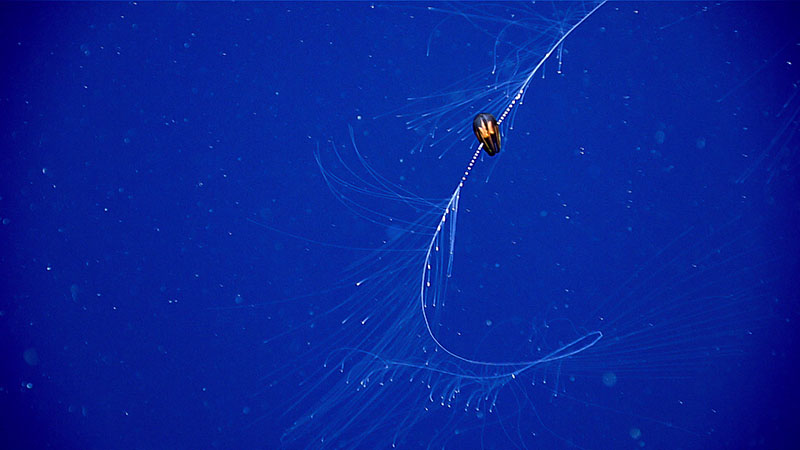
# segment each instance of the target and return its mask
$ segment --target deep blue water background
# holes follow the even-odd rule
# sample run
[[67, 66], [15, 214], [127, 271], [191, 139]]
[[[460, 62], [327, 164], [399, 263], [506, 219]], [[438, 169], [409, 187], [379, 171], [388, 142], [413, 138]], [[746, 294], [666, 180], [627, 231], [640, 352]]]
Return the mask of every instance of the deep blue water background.
[[[390, 112], [408, 105], [407, 98], [429, 95], [450, 86], [465, 90], [464, 78], [490, 66], [493, 37], [460, 20], [447, 21], [417, 4], [372, 8], [370, 4], [13, 4], [0, 4], [0, 102], [3, 124], [0, 134], [0, 232], [2, 371], [0, 378], [0, 446], [6, 448], [275, 448], [292, 417], [282, 416], [295, 388], [269, 389], [265, 373], [291, 363], [309, 338], [300, 332], [280, 341], [263, 342], [341, 300], [325, 291], [342, 277], [341, 268], [364, 254], [351, 248], [376, 248], [390, 235], [383, 226], [361, 221], [333, 199], [312, 156], [317, 146], [352, 151], [347, 128], [352, 125], [361, 151], [379, 173], [424, 197], [449, 197], [469, 155], [469, 149], [410, 151], [422, 137]], [[688, 227], [720, 228], [736, 216], [729, 238], [753, 239], [764, 259], [776, 263], [764, 288], [772, 302], [759, 308], [760, 334], [734, 362], [687, 381], [686, 392], [661, 392], [679, 397], [703, 390], [710, 409], [720, 410], [722, 418], [682, 417], [666, 407], [648, 405], [643, 415], [693, 423], [711, 436], [650, 437], [649, 448], [790, 448], [800, 417], [796, 382], [797, 262], [797, 120], [787, 121], [798, 109], [798, 6], [794, 4], [619, 4], [607, 4], [566, 42], [563, 77], [549, 63], [545, 80], [533, 82], [507, 141], [512, 152], [516, 133], [533, 135], [540, 166], [533, 168], [538, 193], [504, 192], [533, 218], [549, 210], [548, 240], [536, 257], [544, 263], [557, 259], [572, 269], [548, 282], [521, 277], [497, 298], [512, 297], [519, 291], [550, 291], [566, 284], [597, 286], [641, 265]], [[597, 406], [590, 420], [570, 424], [584, 444], [615, 442], [606, 448], [635, 448], [624, 424], [619, 440], [595, 425], [618, 417]], [[655, 221], [612, 213], [628, 202], [643, 206]], [[441, 424], [422, 423], [407, 446], [414, 449]], [[568, 224], [554, 219], [564, 199], [581, 215]], [[465, 222], [459, 233], [475, 237], [497, 223]], [[562, 251], [559, 243], [579, 234], [594, 245]], [[670, 167], [703, 185], [669, 185]], [[624, 195], [630, 172], [642, 175], [632, 195]], [[710, 110], [708, 99], [693, 96], [698, 87], [720, 101]], [[644, 391], [658, 391], [662, 382], [643, 377]], [[522, 314], [523, 305], [504, 305], [502, 315]], [[601, 266], [592, 263], [596, 255], [617, 255]], [[701, 150], [694, 145], [700, 136], [708, 142]], [[752, 167], [745, 183], [733, 182]], [[314, 240], [349, 248], [315, 245]], [[312, 375], [299, 369], [294, 379]], [[768, 146], [778, 136], [780, 149]]]

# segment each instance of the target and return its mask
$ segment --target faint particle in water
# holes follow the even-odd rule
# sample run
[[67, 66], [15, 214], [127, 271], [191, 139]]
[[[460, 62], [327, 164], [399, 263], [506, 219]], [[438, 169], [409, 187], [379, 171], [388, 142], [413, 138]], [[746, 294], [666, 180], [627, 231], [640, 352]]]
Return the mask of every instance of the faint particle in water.
[[238, 304], [242, 304], [244, 300], [240, 294], [236, 294], [235, 298], [234, 299], [235, 304], [240, 305]]
[[665, 140], [666, 136], [665, 132], [663, 130], [659, 130], [655, 133], [654, 138], [657, 144], [663, 144]]
[[629, 430], [629, 434], [632, 439], [637, 440], [641, 438], [642, 433], [640, 429], [636, 427], [633, 427]]
[[23, 353], [23, 358], [26, 363], [31, 366], [36, 366], [39, 362], [38, 354], [35, 348], [27, 348]]
[[698, 137], [696, 141], [696, 148], [699, 149], [704, 149], [706, 145], [706, 139], [703, 137]]
[[85, 406], [71, 405], [69, 405], [67, 409], [68, 413], [73, 413], [80, 412], [81, 415], [85, 417], [87, 416], [87, 410]]
[[607, 372], [603, 374], [602, 379], [603, 384], [608, 387], [613, 387], [617, 382], [617, 377], [615, 373], [611, 372]]

